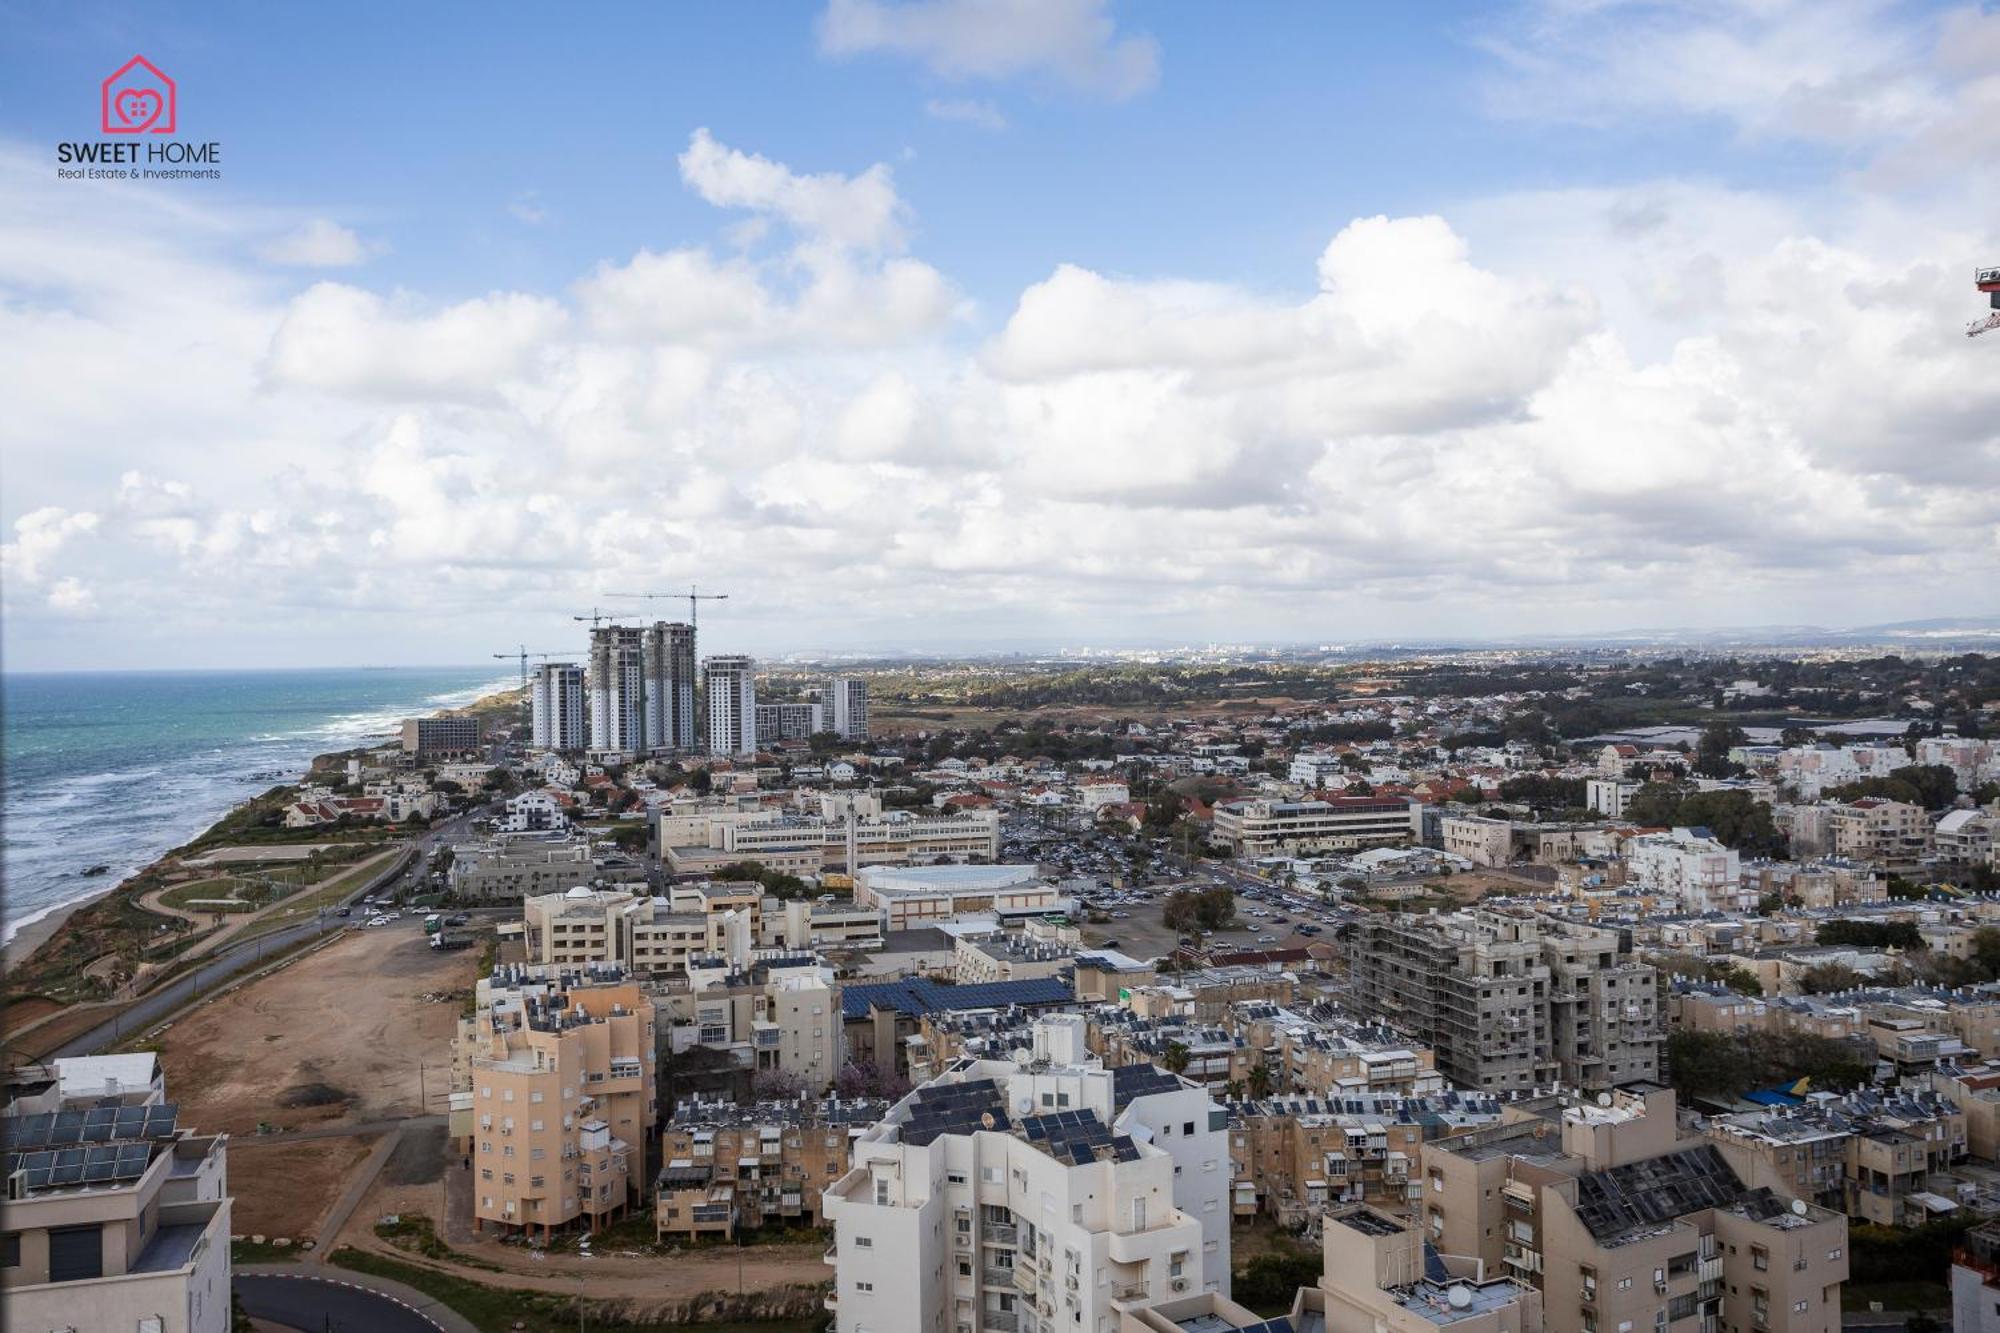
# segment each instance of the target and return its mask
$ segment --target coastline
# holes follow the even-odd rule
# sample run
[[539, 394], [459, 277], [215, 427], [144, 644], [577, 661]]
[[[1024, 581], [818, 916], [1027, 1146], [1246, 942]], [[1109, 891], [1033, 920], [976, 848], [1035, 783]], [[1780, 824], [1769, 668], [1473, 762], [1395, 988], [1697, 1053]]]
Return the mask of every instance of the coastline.
[[[176, 843], [111, 882], [75, 897], [41, 908], [36, 915], [11, 925], [12, 933], [0, 946], [0, 989], [7, 988], [7, 980], [52, 941], [60, 939], [72, 919], [82, 911], [129, 890], [134, 882], [186, 847], [208, 835], [250, 805], [269, 795], [273, 788], [262, 788], [197, 825]], [[469, 703], [411, 715], [433, 717], [480, 712], [497, 712], [520, 706], [522, 692], [517, 688], [493, 689], [489, 686]], [[310, 775], [321, 759], [354, 748], [381, 744], [396, 739], [393, 731], [369, 733], [355, 738], [355, 745], [314, 755], [291, 782], [278, 785], [291, 785]]]
[[0, 975], [10, 974], [46, 943], [58, 935], [73, 915], [117, 892], [129, 881], [128, 877], [81, 898], [52, 905], [31, 918], [18, 924], [13, 935], [0, 948]]

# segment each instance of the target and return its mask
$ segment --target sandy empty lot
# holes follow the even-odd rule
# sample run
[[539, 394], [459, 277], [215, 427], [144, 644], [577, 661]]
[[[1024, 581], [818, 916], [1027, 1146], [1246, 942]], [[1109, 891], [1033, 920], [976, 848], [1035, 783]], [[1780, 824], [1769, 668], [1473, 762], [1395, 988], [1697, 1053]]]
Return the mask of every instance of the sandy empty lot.
[[232, 1137], [228, 1159], [229, 1181], [233, 1197], [231, 1229], [233, 1234], [281, 1236], [297, 1241], [311, 1239], [352, 1173], [373, 1147], [376, 1137], [359, 1135], [288, 1142], [281, 1137]]
[[171, 1098], [180, 1104], [182, 1125], [248, 1136], [263, 1122], [287, 1128], [359, 1122], [418, 1113], [420, 1085], [433, 1111], [442, 1111], [459, 1002], [425, 1002], [423, 994], [469, 989], [477, 972], [476, 952], [432, 952], [415, 920], [388, 927], [350, 930], [343, 938], [291, 965], [194, 1010], [162, 1033], [159, 1046]]

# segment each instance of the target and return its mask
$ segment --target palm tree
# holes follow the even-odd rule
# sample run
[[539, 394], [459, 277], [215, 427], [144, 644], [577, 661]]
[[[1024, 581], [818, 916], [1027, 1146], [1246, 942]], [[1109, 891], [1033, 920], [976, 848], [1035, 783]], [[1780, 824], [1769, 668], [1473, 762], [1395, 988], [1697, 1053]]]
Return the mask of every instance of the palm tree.
[[1273, 1089], [1272, 1079], [1268, 1065], [1259, 1063], [1252, 1068], [1248, 1077], [1248, 1090], [1252, 1099], [1261, 1099], [1269, 1095]]
[[1184, 1044], [1176, 1041], [1169, 1043], [1160, 1062], [1165, 1069], [1177, 1075], [1182, 1073], [1188, 1066], [1190, 1059], [1190, 1052]]

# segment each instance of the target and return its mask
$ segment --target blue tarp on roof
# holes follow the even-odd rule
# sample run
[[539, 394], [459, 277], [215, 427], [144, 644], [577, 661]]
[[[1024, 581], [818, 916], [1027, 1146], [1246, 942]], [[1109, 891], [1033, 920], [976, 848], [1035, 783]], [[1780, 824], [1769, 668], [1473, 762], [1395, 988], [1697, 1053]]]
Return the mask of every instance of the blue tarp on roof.
[[1750, 1092], [1743, 1094], [1743, 1100], [1759, 1105], [1783, 1107], [1804, 1105], [1804, 1099], [1778, 1088]]
[[1075, 1003], [1072, 984], [1057, 978], [999, 982], [970, 985], [949, 985], [918, 977], [886, 982], [850, 985], [843, 989], [843, 1012], [846, 1019], [866, 1018], [871, 1006], [895, 1010], [914, 1016], [957, 1010], [1004, 1007], [1009, 1005], [1050, 1006]]

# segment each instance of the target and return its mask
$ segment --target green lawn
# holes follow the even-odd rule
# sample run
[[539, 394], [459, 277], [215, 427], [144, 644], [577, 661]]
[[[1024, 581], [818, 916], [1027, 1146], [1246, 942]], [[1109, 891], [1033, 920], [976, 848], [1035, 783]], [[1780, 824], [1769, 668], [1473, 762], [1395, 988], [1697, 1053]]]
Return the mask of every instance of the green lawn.
[[224, 907], [208, 904], [198, 907], [191, 905], [197, 900], [216, 900], [235, 897], [239, 887], [236, 881], [225, 877], [199, 881], [174, 887], [161, 893], [159, 901], [164, 905], [186, 911], [206, 912], [213, 911], [241, 912], [255, 910], [257, 903], [238, 898], [233, 906]]
[[286, 927], [314, 914], [321, 908], [330, 908], [395, 862], [392, 856], [351, 869], [322, 887], [289, 897], [267, 915], [244, 929], [232, 940], [253, 939], [263, 934]]

